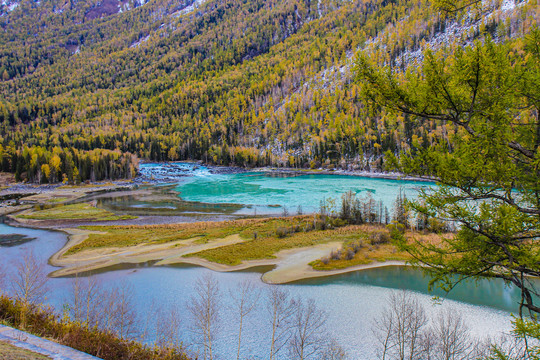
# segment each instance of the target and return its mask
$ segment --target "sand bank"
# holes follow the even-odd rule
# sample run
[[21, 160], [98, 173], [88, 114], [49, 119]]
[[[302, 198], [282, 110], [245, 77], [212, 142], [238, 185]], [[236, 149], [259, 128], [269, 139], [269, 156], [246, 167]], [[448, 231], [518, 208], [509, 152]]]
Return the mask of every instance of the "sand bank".
[[238, 234], [232, 235], [205, 243], [198, 242], [198, 237], [161, 244], [143, 244], [135, 246], [119, 248], [103, 248], [86, 250], [70, 255], [65, 255], [69, 249], [85, 240], [89, 234], [98, 232], [80, 229], [67, 228], [61, 230], [69, 234], [69, 240], [64, 247], [51, 257], [49, 264], [63, 268], [50, 274], [53, 277], [68, 276], [83, 272], [94, 271], [124, 264], [140, 264], [153, 262], [153, 266], [163, 266], [181, 264], [188, 264], [205, 267], [214, 271], [225, 272], [239, 271], [262, 266], [273, 266], [274, 268], [262, 275], [262, 280], [267, 283], [280, 284], [311, 278], [328, 276], [377, 267], [404, 265], [403, 261], [374, 262], [369, 264], [355, 266], [343, 269], [324, 271], [314, 270], [308, 263], [329, 255], [332, 251], [341, 248], [341, 242], [333, 242], [307, 247], [283, 250], [275, 254], [274, 258], [261, 259], [245, 261], [238, 265], [233, 266], [211, 262], [205, 259], [189, 255], [205, 250], [230, 245], [244, 241]]

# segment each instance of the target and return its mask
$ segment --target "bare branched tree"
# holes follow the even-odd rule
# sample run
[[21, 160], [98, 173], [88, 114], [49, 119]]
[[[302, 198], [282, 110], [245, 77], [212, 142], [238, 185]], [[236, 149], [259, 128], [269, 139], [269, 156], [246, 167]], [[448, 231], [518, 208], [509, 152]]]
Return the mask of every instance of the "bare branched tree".
[[260, 295], [260, 291], [252, 281], [246, 280], [238, 284], [237, 289], [229, 291], [232, 301], [232, 309], [235, 313], [238, 320], [239, 327], [238, 330], [238, 337], [237, 360], [240, 360], [241, 343], [243, 326], [245, 317], [249, 315], [256, 308]]
[[3, 265], [1, 263], [0, 266], [0, 295], [5, 291], [6, 281], [6, 271]]
[[32, 252], [28, 252], [13, 263], [15, 271], [10, 283], [14, 298], [21, 303], [21, 324], [23, 328], [26, 326], [26, 315], [30, 307], [39, 305], [43, 303], [48, 289], [48, 278], [44, 263], [39, 261]]
[[48, 279], [44, 263], [39, 261], [32, 252], [26, 253], [19, 259], [14, 262], [13, 266], [15, 270], [13, 278], [11, 280], [11, 285], [15, 299], [21, 302], [24, 306], [41, 304], [45, 299], [45, 295], [48, 290]]
[[430, 326], [423, 307], [409, 292], [393, 292], [388, 301], [388, 306], [375, 321], [375, 333], [379, 343], [379, 352], [378, 357], [383, 360], [389, 359], [410, 360], [472, 360], [488, 358], [493, 346], [489, 343], [483, 343], [471, 337], [470, 331], [461, 316], [449, 310], [442, 311], [430, 321]]
[[165, 308], [159, 307], [155, 314], [155, 324], [156, 338], [155, 342], [157, 346], [163, 350], [166, 349], [177, 349], [181, 347], [180, 324], [181, 315], [177, 306], [171, 305]]
[[457, 313], [447, 310], [440, 313], [435, 318], [430, 327], [429, 336], [433, 338], [426, 350], [429, 354], [429, 359], [438, 360], [461, 360], [470, 359], [475, 347], [468, 328], [465, 324], [462, 317]]
[[325, 342], [324, 348], [320, 357], [321, 360], [343, 360], [347, 359], [347, 355], [345, 351], [339, 343], [334, 339], [330, 338], [329, 340]]
[[75, 277], [71, 282], [71, 290], [66, 301], [70, 319], [88, 328], [97, 328], [102, 323], [104, 311], [103, 312], [104, 303], [103, 290], [101, 285], [96, 278], [92, 277], [81, 278]]
[[192, 324], [191, 329], [198, 343], [202, 348], [202, 359], [207, 359], [211, 360], [214, 358], [213, 347], [218, 329], [219, 331], [220, 305], [219, 298], [220, 294], [220, 290], [218, 282], [212, 274], [208, 273], [197, 280], [195, 287], [195, 294], [187, 305], [191, 315]]
[[292, 335], [289, 344], [289, 354], [291, 359], [305, 360], [314, 358], [321, 355], [324, 349], [325, 342], [328, 336], [325, 329], [327, 318], [327, 313], [317, 308], [313, 299], [310, 299], [305, 303], [300, 299], [295, 301], [295, 311], [292, 322]]
[[419, 359], [423, 351], [422, 347], [424, 333], [427, 323], [427, 318], [424, 309], [418, 301], [407, 292], [402, 291], [391, 293], [388, 302], [388, 306], [375, 322], [375, 333], [380, 345], [379, 350], [380, 351], [379, 358], [383, 360], [390, 359]]
[[132, 339], [137, 336], [138, 328], [137, 314], [135, 310], [134, 301], [134, 286], [127, 282], [123, 282], [119, 285], [102, 292], [103, 304], [102, 311], [103, 317], [101, 329], [114, 333], [124, 339]]
[[272, 328], [270, 354], [270, 360], [274, 360], [280, 351], [289, 341], [291, 337], [291, 329], [293, 317], [295, 309], [295, 302], [289, 298], [288, 292], [276, 286], [272, 286], [268, 292], [269, 299], [267, 307], [270, 316]]
[[[481, 351], [480, 356], [477, 355], [474, 359], [506, 360], [526, 360], [537, 359], [537, 357], [531, 357], [527, 350], [527, 347], [523, 338], [524, 337], [516, 336], [513, 334], [503, 334], [496, 339], [487, 341], [480, 346]], [[474, 351], [478, 354], [478, 349]]]

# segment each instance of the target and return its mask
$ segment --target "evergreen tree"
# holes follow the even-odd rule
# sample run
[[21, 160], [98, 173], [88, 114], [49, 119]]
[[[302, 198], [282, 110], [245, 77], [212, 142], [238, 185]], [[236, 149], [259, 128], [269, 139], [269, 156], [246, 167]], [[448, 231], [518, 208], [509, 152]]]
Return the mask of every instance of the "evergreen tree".
[[435, 177], [440, 187], [424, 191], [421, 197], [425, 205], [417, 204], [413, 207], [417, 212], [458, 223], [460, 228], [455, 237], [437, 245], [400, 243], [401, 247], [410, 252], [419, 263], [428, 265], [433, 277], [433, 283], [439, 283], [448, 290], [463, 278], [477, 276], [500, 278], [517, 286], [522, 292], [521, 309], [527, 309], [532, 313], [540, 313], [540, 307], [534, 303], [535, 289], [527, 279], [528, 276], [540, 276], [540, 173], [540, 31], [534, 28], [524, 40], [495, 44], [489, 37], [463, 49], [458, 48], [434, 53], [427, 52], [421, 67], [403, 73], [389, 67], [379, 67], [366, 57], [361, 57], [357, 64], [357, 81], [362, 85], [364, 97], [396, 114], [407, 114], [426, 125], [431, 121], [443, 123], [448, 131], [448, 139], [440, 139], [427, 149], [403, 152], [392, 161], [398, 169], [407, 173]]

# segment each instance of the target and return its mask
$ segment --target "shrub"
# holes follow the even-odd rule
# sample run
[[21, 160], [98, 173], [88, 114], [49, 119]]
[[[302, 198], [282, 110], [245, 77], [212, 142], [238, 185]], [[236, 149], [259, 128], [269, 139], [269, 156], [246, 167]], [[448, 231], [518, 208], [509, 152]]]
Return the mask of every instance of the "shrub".
[[289, 229], [279, 226], [276, 230], [276, 235], [278, 238], [282, 238], [286, 237], [289, 233]]
[[447, 227], [445, 223], [435, 218], [430, 218], [428, 221], [428, 223], [427, 228], [431, 231], [437, 233], [439, 233], [447, 230]]
[[356, 253], [360, 251], [365, 245], [364, 244], [361, 240], [355, 241], [357, 242], [352, 243], [352, 247], [355, 252]]
[[369, 237], [372, 245], [380, 245], [389, 243], [391, 238], [390, 237], [390, 233], [386, 230], [380, 230], [370, 233]]
[[[101, 358], [107, 360], [127, 359], [136, 360], [189, 360], [180, 348], [150, 348], [138, 342], [119, 338], [114, 334], [92, 328], [88, 329], [80, 324], [64, 319], [60, 320], [51, 308], [33, 306], [26, 309], [26, 330], [38, 336], [50, 338], [59, 343]], [[0, 321], [18, 329], [21, 325], [22, 304], [5, 296], [0, 296]]]
[[332, 260], [340, 260], [341, 258], [341, 253], [342, 255], [341, 249], [337, 249], [339, 250], [333, 251], [331, 252], [330, 256]]
[[315, 222], [315, 229], [318, 230], [326, 230], [327, 228], [327, 223], [326, 218], [322, 219], [317, 219]]
[[398, 241], [398, 240], [402, 240], [404, 239], [405, 227], [406, 226], [402, 224], [394, 221], [385, 227], [389, 230], [391, 239]]

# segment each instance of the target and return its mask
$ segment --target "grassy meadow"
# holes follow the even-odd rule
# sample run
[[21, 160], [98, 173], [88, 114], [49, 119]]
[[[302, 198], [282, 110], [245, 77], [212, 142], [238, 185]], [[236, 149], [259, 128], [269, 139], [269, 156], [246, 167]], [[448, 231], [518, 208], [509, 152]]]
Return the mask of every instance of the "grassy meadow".
[[40, 210], [36, 210], [23, 214], [17, 216], [16, 218], [36, 220], [79, 220], [102, 221], [127, 220], [135, 218], [134, 216], [128, 215], [117, 215], [109, 211], [95, 207], [87, 203], [78, 203], [76, 204], [64, 205], [47, 208]]
[[[216, 222], [207, 222], [161, 225], [105, 226], [85, 226], [80, 228], [94, 232], [87, 239], [69, 249], [65, 255], [71, 255], [86, 250], [135, 246], [143, 244], [151, 245], [191, 239], [196, 243], [207, 243], [233, 235], [239, 235], [245, 242], [222, 246], [186, 255], [186, 257], [198, 257], [213, 262], [232, 266], [241, 264], [243, 261], [274, 258], [277, 253], [283, 250], [312, 246], [332, 242], [341, 242], [342, 246], [326, 257], [311, 263], [315, 270], [332, 270], [379, 261], [398, 260], [409, 260], [407, 253], [399, 252], [391, 242], [389, 231], [382, 225], [350, 225], [332, 218], [323, 223], [319, 217], [308, 215], [282, 218], [250, 219]], [[406, 236], [420, 238], [427, 235], [407, 232]], [[430, 237], [438, 237], [434, 233]]]

